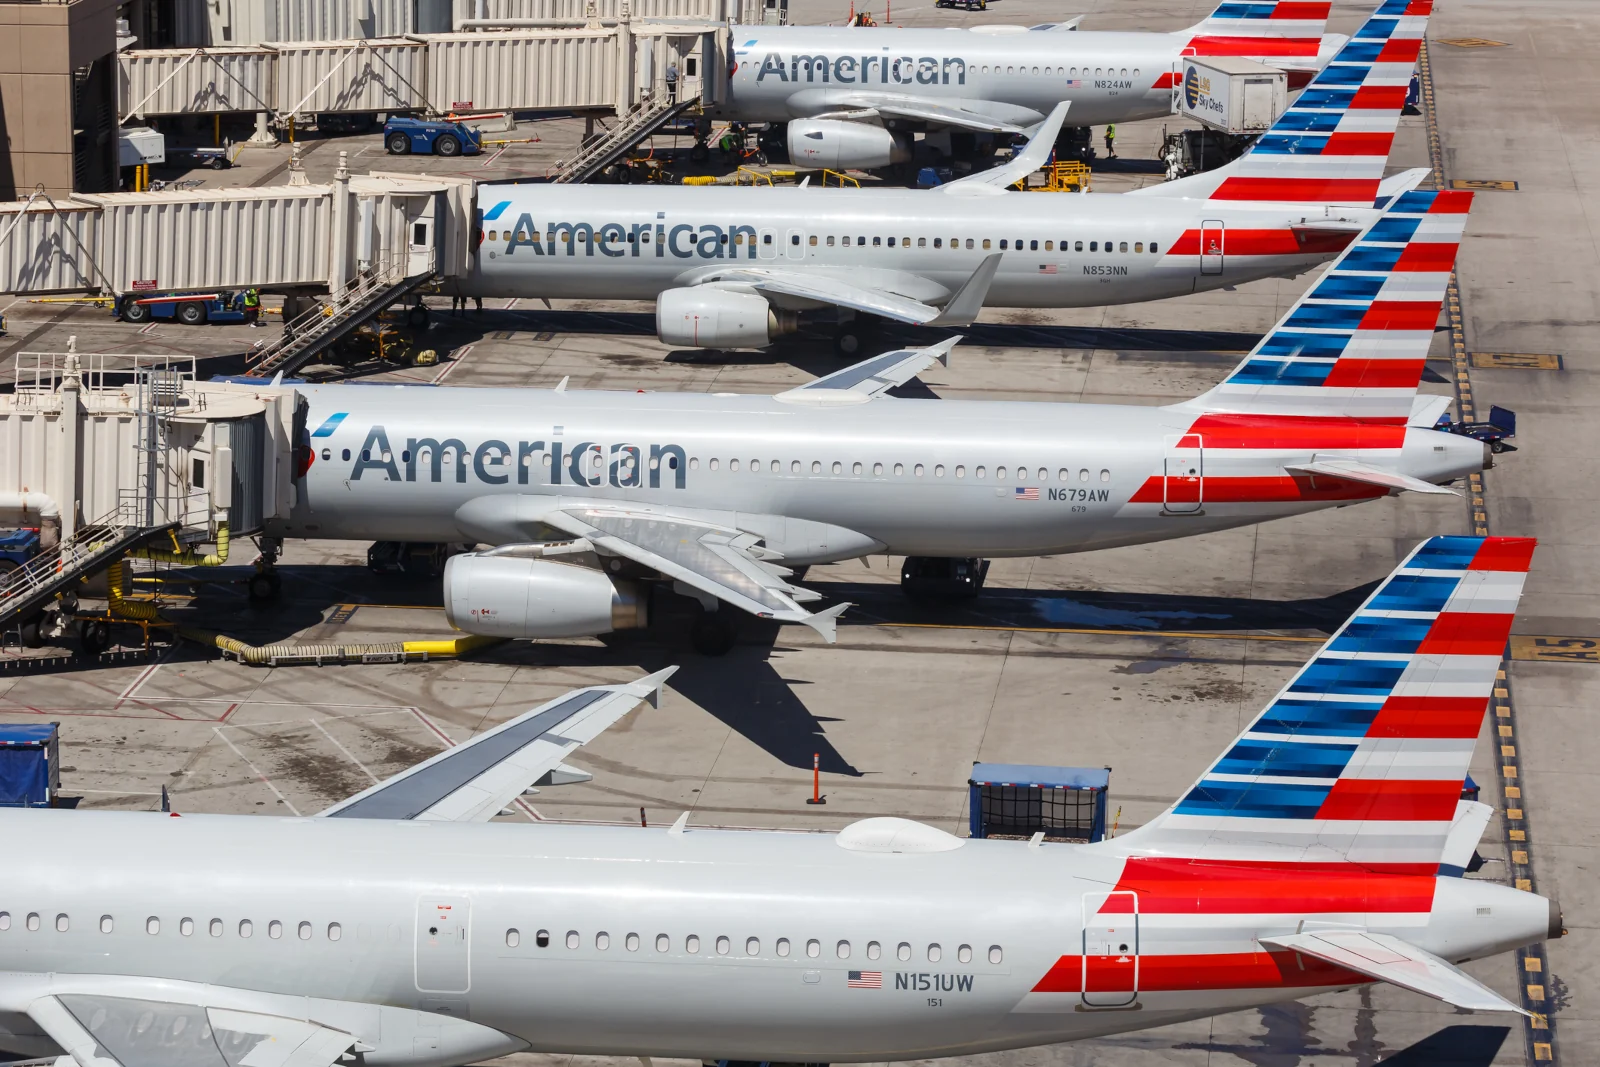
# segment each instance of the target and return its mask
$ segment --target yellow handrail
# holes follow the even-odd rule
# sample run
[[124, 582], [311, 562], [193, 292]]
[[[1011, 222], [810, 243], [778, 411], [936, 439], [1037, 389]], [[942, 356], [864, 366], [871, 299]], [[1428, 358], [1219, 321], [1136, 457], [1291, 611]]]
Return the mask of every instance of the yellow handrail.
[[843, 188], [846, 183], [856, 188], [860, 188], [860, 182], [856, 179], [846, 174], [824, 168], [822, 172], [822, 186], [827, 187], [829, 177], [834, 178], [838, 183], [839, 187]]
[[1033, 175], [1027, 176], [1015, 183], [1013, 188], [1023, 191], [1075, 192], [1089, 189], [1092, 173], [1088, 166], [1078, 161], [1063, 161], [1048, 165], [1042, 169], [1045, 179], [1044, 184], [1037, 186], [1029, 186], [1029, 180]]
[[753, 186], [764, 182], [771, 187], [774, 183], [770, 175], [742, 165], [737, 169], [734, 178], [734, 185], [744, 185], [743, 176], [749, 176], [749, 184]]

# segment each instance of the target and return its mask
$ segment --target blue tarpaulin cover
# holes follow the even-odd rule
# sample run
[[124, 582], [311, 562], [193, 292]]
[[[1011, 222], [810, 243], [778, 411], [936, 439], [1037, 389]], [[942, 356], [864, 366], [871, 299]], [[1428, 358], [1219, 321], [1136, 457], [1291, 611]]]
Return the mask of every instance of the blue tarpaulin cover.
[[1084, 789], [1108, 789], [1110, 771], [1105, 768], [1054, 767], [989, 763], [975, 763], [972, 768], [970, 784], [1008, 785]]
[[41, 806], [50, 803], [51, 767], [48, 759], [58, 728], [55, 724], [0, 725], [0, 806]]

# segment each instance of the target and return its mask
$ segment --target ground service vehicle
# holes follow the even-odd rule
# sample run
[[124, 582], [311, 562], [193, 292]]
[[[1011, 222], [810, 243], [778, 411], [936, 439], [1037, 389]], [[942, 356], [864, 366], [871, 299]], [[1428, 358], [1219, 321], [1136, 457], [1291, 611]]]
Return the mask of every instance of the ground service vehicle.
[[126, 322], [143, 323], [155, 320], [175, 320], [187, 325], [240, 323], [250, 321], [250, 315], [245, 305], [245, 289], [187, 293], [165, 293], [159, 294], [131, 293], [120, 296], [115, 305], [114, 316]]
[[459, 122], [436, 120], [423, 120], [399, 117], [388, 120], [384, 126], [384, 143], [388, 154], [433, 154], [446, 157], [479, 154], [482, 150], [482, 133]]

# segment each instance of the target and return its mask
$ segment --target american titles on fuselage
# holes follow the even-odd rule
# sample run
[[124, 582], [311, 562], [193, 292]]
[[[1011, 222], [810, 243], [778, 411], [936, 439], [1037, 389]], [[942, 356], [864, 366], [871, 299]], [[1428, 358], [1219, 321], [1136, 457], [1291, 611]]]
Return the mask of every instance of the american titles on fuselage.
[[383, 425], [372, 425], [350, 471], [350, 481], [359, 481], [369, 472], [381, 474], [385, 480], [396, 482], [443, 481], [467, 482], [469, 476], [486, 485], [529, 484], [535, 464], [548, 471], [548, 484], [596, 487], [608, 484], [618, 488], [686, 488], [686, 449], [675, 443], [642, 445], [577, 442], [485, 439], [472, 448], [459, 438], [407, 438], [403, 449], [396, 455]]
[[830, 57], [826, 55], [793, 54], [787, 57], [781, 52], [768, 52], [762, 61], [755, 79], [759, 83], [769, 78], [785, 82], [800, 82], [803, 73], [804, 81], [842, 84], [965, 85], [968, 63], [961, 57], [933, 57], [891, 56], [886, 54]]

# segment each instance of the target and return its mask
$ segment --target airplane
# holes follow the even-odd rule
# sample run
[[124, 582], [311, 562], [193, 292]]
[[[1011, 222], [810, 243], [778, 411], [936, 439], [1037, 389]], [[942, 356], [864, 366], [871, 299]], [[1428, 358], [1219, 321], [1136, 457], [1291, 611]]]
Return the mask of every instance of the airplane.
[[12, 850], [0, 894], [0, 1049], [82, 1067], [448, 1067], [523, 1052], [826, 1064], [976, 1054], [1132, 1031], [1383, 982], [1471, 1011], [1522, 1011], [1456, 966], [1565, 934], [1557, 901], [1463, 873], [1493, 809], [1460, 796], [1534, 548], [1533, 539], [1445, 536], [1421, 543], [1174, 804], [1132, 832], [1089, 844], [967, 839], [903, 817], [865, 817], [832, 834], [693, 828], [686, 811], [668, 828], [487, 821], [551, 760], [532, 756], [586, 701], [608, 703], [607, 719], [660, 688], [662, 677], [574, 692], [313, 817], [0, 809], [0, 831], [29, 847]]
[[831, 643], [841, 605], [810, 613], [818, 593], [793, 584], [794, 568], [886, 552], [907, 555], [906, 574], [972, 573], [988, 557], [1056, 554], [1178, 538], [1409, 492], [1452, 493], [1441, 486], [1493, 463], [1489, 445], [1435, 427], [1449, 400], [1416, 392], [1473, 194], [1413, 191], [1400, 195], [1219, 385], [1199, 397], [1166, 407], [896, 398], [888, 391], [949, 354], [959, 337], [920, 349], [891, 351], [774, 396], [584, 391], [484, 388], [297, 385], [307, 404], [296, 441], [302, 471], [292, 511], [266, 528], [268, 536], [494, 545], [449, 559], [444, 573], [447, 619], [463, 632], [513, 638], [583, 637], [649, 625], [649, 588], [670, 588], [701, 603], [691, 640], [705, 654], [725, 653], [737, 637], [725, 604], [763, 618], [809, 625]]
[[912, 130], [947, 131], [956, 134], [1018, 134], [1042, 120], [1059, 100], [1072, 102], [1074, 126], [1088, 126], [1161, 117], [1173, 113], [1184, 59], [1197, 56], [1247, 58], [1286, 70], [1291, 90], [1303, 87], [1349, 39], [1341, 35], [1323, 35], [1331, 4], [1317, 0], [1224, 1], [1203, 22], [1176, 32], [1099, 32], [1078, 30], [1078, 19], [1032, 27], [980, 26], [968, 30], [813, 26], [734, 26], [734, 51], [725, 100], [707, 109], [712, 118], [731, 121], [784, 123], [791, 162], [840, 169], [871, 169], [912, 160]]
[[930, 190], [546, 185], [483, 186], [477, 244], [466, 274], [450, 283], [453, 291], [478, 296], [655, 300], [658, 336], [666, 344], [711, 349], [761, 347], [809, 322], [835, 325], [838, 354], [858, 356], [873, 323], [884, 321], [955, 327], [973, 322], [982, 307], [1084, 307], [1176, 297], [1274, 276], [1293, 277], [1327, 261], [1375, 218], [1385, 203], [1421, 182], [1427, 170], [1383, 176], [1432, 0], [1384, 0], [1373, 15], [1247, 155], [1220, 169], [1126, 194], [1038, 194], [1007, 190], [1046, 163], [1069, 105], [1059, 103], [1028, 145], [1006, 163]]

